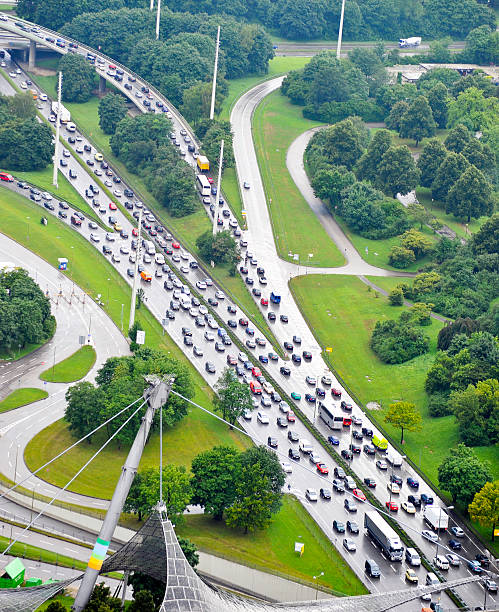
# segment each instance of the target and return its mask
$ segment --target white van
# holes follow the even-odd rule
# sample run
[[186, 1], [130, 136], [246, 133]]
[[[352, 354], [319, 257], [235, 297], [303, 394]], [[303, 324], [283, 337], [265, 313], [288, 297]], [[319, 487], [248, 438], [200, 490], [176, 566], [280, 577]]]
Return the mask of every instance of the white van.
[[68, 124], [67, 122], [66, 128], [68, 132], [75, 132], [76, 130], [76, 126], [74, 123], [70, 122]]
[[411, 548], [407, 548], [405, 552], [405, 558], [408, 564], [412, 566], [420, 566], [421, 564], [421, 560], [420, 556], [416, 550], [417, 549]]
[[402, 458], [399, 454], [392, 450], [385, 455], [385, 459], [388, 463], [394, 467], [401, 467], [402, 465]]
[[313, 452], [313, 448], [309, 441], [305, 439], [300, 439], [299, 444], [299, 451], [305, 454], [309, 454]]
[[350, 476], [347, 476], [344, 481], [347, 489], [352, 490], [356, 488], [356, 484], [354, 479]]
[[159, 265], [163, 265], [165, 262], [164, 255], [161, 253], [156, 253], [155, 256], [155, 263]]
[[181, 307], [185, 310], [189, 310], [191, 306], [191, 300], [185, 296], [181, 296], [180, 299], [180, 303]]
[[438, 568], [445, 571], [449, 570], [449, 563], [446, 557], [442, 555], [437, 555], [433, 560], [433, 564]]
[[437, 577], [435, 573], [431, 572], [429, 572], [426, 577], [426, 585], [430, 585], [432, 586], [440, 584], [440, 582]]

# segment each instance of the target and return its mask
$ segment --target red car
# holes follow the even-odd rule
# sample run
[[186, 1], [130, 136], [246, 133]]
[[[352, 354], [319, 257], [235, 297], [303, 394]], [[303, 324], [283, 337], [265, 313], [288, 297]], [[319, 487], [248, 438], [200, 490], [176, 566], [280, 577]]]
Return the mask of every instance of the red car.
[[135, 228], [133, 228], [132, 231], [132, 235], [136, 237], [138, 236], [138, 230]]
[[252, 368], [252, 373], [255, 378], [259, 378], [257, 377], [262, 375], [262, 374], [259, 368], [255, 367]]
[[250, 383], [250, 389], [254, 395], [261, 395], [262, 393], [262, 388], [259, 383], [252, 381]]
[[264, 306], [268, 306], [268, 299], [263, 297], [261, 299], [261, 305]]
[[110, 202], [109, 205], [109, 209], [114, 211], [117, 210], [117, 206], [114, 202]]
[[172, 243], [172, 247], [175, 249], [180, 249], [180, 244], [178, 242], [174, 241]]
[[397, 512], [398, 510], [398, 504], [392, 501], [387, 501], [386, 504], [385, 504], [388, 509], [393, 512]]
[[210, 184], [213, 184], [214, 183], [214, 179], [213, 178], [208, 176], [207, 179]]
[[296, 418], [294, 412], [288, 410], [287, 417], [288, 422], [294, 423], [296, 420]]
[[247, 327], [248, 325], [248, 320], [244, 318], [240, 318], [239, 320], [239, 324], [244, 327]]
[[328, 475], [329, 473], [329, 471], [325, 463], [317, 463], [317, 470], [320, 474], [324, 475]]
[[340, 399], [342, 394], [341, 390], [340, 390], [333, 388], [331, 390], [331, 395], [335, 398]]
[[362, 490], [361, 490], [357, 488], [353, 490], [353, 496], [358, 500], [364, 502], [366, 501], [366, 497]]
[[0, 180], [7, 182], [13, 182], [14, 180], [14, 179], [10, 174], [5, 172], [1, 172], [0, 175]]

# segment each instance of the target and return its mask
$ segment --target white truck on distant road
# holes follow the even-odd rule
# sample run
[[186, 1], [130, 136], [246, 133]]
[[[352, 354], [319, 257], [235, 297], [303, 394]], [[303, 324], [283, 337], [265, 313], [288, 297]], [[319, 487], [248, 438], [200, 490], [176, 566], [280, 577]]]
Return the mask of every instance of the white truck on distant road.
[[443, 508], [431, 505], [432, 506], [426, 506], [424, 512], [424, 520], [432, 529], [436, 531], [447, 530], [449, 522], [449, 517]]
[[[69, 110], [67, 110], [61, 103], [61, 115], [60, 119], [61, 123], [66, 123], [70, 121], [71, 116]], [[52, 104], [51, 109], [53, 114], [58, 115], [59, 106], [57, 101], [53, 101]]]
[[411, 38], [403, 39], [399, 39], [399, 48], [415, 47], [420, 45], [422, 40], [421, 37], [409, 37]]

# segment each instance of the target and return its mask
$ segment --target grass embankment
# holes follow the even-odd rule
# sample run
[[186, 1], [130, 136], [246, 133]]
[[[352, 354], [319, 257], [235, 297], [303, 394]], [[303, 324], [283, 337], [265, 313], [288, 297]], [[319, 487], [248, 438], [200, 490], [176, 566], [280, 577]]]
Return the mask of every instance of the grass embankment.
[[20, 388], [9, 394], [4, 400], [0, 401], [0, 413], [2, 413], [30, 404], [48, 397], [48, 393], [43, 390], [35, 388]]
[[[223, 557], [255, 567], [272, 573], [283, 574], [291, 579], [297, 578], [315, 585], [313, 577], [323, 571], [324, 575], [318, 580], [318, 584], [349, 595], [365, 594], [367, 591], [337, 551], [331, 544], [300, 503], [293, 497], [285, 496], [282, 507], [267, 530], [244, 534], [240, 531], [227, 528], [223, 522], [213, 520], [207, 516], [201, 515], [186, 516], [186, 522], [176, 528], [180, 536], [189, 538], [202, 550], [209, 550]], [[296, 540], [305, 544], [303, 556], [299, 556], [293, 551]]]
[[[423, 329], [430, 338], [430, 352], [404, 364], [392, 365], [382, 363], [369, 348], [371, 332], [377, 320], [398, 317], [404, 308], [390, 306], [386, 297], [378, 296], [357, 278], [341, 276], [313, 276], [309, 275], [291, 280], [292, 288], [320, 344], [333, 347], [333, 353], [324, 353], [325, 357], [363, 404], [372, 401], [379, 402], [385, 411], [393, 401], [403, 400], [415, 403], [423, 418], [423, 428], [421, 432], [405, 434], [404, 451], [434, 484], [438, 483], [437, 468], [450, 449], [460, 441], [453, 415], [437, 419], [429, 417], [424, 384], [427, 371], [435, 357], [437, 336], [442, 324], [434, 319], [429, 327]], [[481, 459], [492, 459], [495, 477], [499, 476], [499, 463], [497, 449], [477, 447], [476, 452]], [[397, 443], [401, 433], [383, 422], [384, 411], [372, 411], [371, 416], [383, 426]], [[378, 283], [388, 289], [402, 279], [370, 279]]]
[[[72, 280], [91, 296], [106, 295], [109, 289], [109, 302], [103, 308], [118, 326], [121, 320], [121, 305], [124, 304], [124, 320], [128, 322], [131, 290], [129, 286], [106, 259], [80, 235], [55, 218], [49, 217], [49, 225], [34, 224], [31, 230], [29, 245], [26, 241], [25, 220], [27, 213], [32, 215], [39, 208], [21, 196], [0, 188], [0, 214], [2, 221], [2, 232], [21, 243], [56, 267], [58, 257], [67, 256], [70, 261], [67, 275], [71, 274]], [[137, 317], [146, 333], [146, 345], [164, 350], [182, 363], [189, 367], [194, 385], [195, 393], [194, 400], [208, 408], [212, 408], [213, 393], [198, 372], [190, 366], [189, 361], [168, 334], [164, 334], [160, 325], [146, 308], [142, 307], [137, 313]], [[206, 428], [206, 435], [203, 440], [208, 440], [208, 448], [227, 440], [226, 427], [213, 419], [204, 421], [199, 411], [192, 411], [181, 424], [187, 429], [198, 428], [197, 438], [200, 439], [199, 429]], [[236, 433], [231, 431], [230, 435], [235, 445], [242, 446], [246, 445]], [[207, 447], [199, 445], [197, 453]]]
[[[18, 542], [13, 545], [8, 554], [13, 556], [64, 567], [73, 568], [81, 570], [85, 570], [87, 564], [76, 559], [34, 546], [20, 542]], [[10, 542], [9, 538], [0, 536], [0, 553], [6, 549]]]
[[[72, 119], [99, 149], [120, 174], [131, 186], [148, 207], [152, 208], [165, 226], [169, 228], [185, 245], [193, 255], [199, 258], [199, 253], [195, 244], [197, 237], [206, 231], [211, 229], [211, 223], [204, 210], [200, 209], [194, 213], [182, 218], [171, 217], [152, 195], [139, 175], [133, 174], [113, 155], [109, 143], [110, 137], [101, 130], [99, 125], [98, 110], [99, 99], [95, 95], [88, 102], [80, 104], [72, 103], [65, 104], [71, 113]], [[245, 311], [259, 326], [275, 344], [277, 343], [268, 324], [239, 275], [231, 277], [228, 271], [228, 266], [217, 266], [209, 272], [226, 291], [230, 293]], [[55, 76], [41, 77], [31, 73], [32, 79], [48, 92], [53, 91], [55, 83]], [[233, 182], [236, 192], [238, 191], [237, 182]]]
[[291, 104], [280, 92], [276, 91], [264, 98], [255, 111], [253, 118], [253, 133], [256, 152], [269, 209], [275, 240], [279, 254], [284, 259], [290, 259], [287, 253], [298, 253], [302, 263], [307, 261], [309, 252], [314, 254], [309, 264], [316, 266], [341, 266], [344, 262], [344, 258], [319, 222], [294, 183], [286, 167], [286, 156], [289, 146], [296, 137], [305, 131], [321, 124], [302, 117], [301, 108]]
[[80, 380], [88, 373], [95, 363], [96, 359], [96, 354], [95, 349], [91, 346], [87, 345], [83, 346], [70, 356], [62, 361], [55, 364], [40, 374], [40, 379], [48, 382], [61, 383], [67, 383]]
[[[0, 352], [0, 361], [13, 361], [18, 360], [23, 357], [33, 352], [45, 344], [43, 343], [38, 343], [34, 344], [28, 343], [19, 350], [18, 348], [12, 347], [10, 351], [6, 349]], [[29, 242], [29, 221], [30, 217], [28, 215], [25, 222], [25, 232], [24, 236], [27, 242]]]

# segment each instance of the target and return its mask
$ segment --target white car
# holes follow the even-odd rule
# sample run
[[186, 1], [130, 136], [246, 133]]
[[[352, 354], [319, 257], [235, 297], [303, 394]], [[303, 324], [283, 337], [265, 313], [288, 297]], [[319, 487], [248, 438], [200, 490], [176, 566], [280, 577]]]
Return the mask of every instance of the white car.
[[70, 157], [70, 154], [68, 150], [64, 149], [63, 149], [62, 153], [63, 157], [67, 158]]
[[21, 89], [27, 89], [27, 83], [23, 81], [20, 85]]
[[409, 514], [415, 514], [416, 510], [414, 505], [411, 502], [405, 501], [401, 504], [402, 509]]
[[151, 264], [152, 262], [152, 260], [150, 256], [146, 253], [144, 253], [143, 258], [144, 265], [145, 264]]
[[2, 61], [0, 65], [2, 67], [6, 67], [6, 62], [4, 61]]
[[205, 340], [209, 342], [215, 341], [214, 340], [214, 334], [210, 332], [206, 331], [204, 335]]
[[389, 482], [388, 484], [387, 482], [387, 489], [393, 494], [398, 494], [400, 493], [400, 489], [399, 485], [393, 482]]
[[349, 538], [344, 538], [343, 543], [344, 548], [350, 552], [355, 552], [356, 550], [356, 545], [353, 539]]
[[117, 197], [119, 198], [122, 197], [122, 192], [120, 190], [116, 189], [114, 191], [113, 189], [113, 194]]
[[180, 251], [180, 256], [182, 260], [187, 261], [189, 259], [189, 255], [183, 251]]
[[22, 73], [20, 68], [17, 68], [16, 70], [16, 74], [18, 74], [18, 75]]
[[206, 306], [202, 305], [200, 305], [199, 308], [199, 313], [204, 316], [205, 315], [208, 313], [208, 308]]
[[112, 261], [116, 263], [120, 263], [121, 260], [119, 255], [115, 253], [113, 253], [112, 257]]
[[225, 295], [222, 291], [218, 290], [215, 293], [215, 297], [220, 300], [224, 300], [225, 299]]
[[292, 467], [290, 463], [285, 461], [283, 461], [282, 463], [281, 461], [281, 466], [284, 472], [287, 473], [292, 473]]
[[91, 233], [90, 236], [90, 240], [97, 243], [100, 242], [100, 238], [99, 235], [95, 234], [96, 233]]
[[452, 553], [449, 553], [445, 555], [450, 565], [455, 566], [459, 566], [461, 562], [459, 557], [457, 555]]
[[42, 101], [47, 101], [48, 98], [46, 94], [45, 93], [41, 93], [39, 96], [39, 99]]
[[51, 201], [53, 199], [51, 194], [47, 192], [42, 192], [42, 197], [47, 201]]
[[141, 92], [137, 90], [136, 92], [135, 90], [135, 95], [137, 98], [141, 98], [143, 97]]
[[316, 490], [312, 488], [308, 488], [306, 491], [306, 495], [305, 493], [307, 499], [312, 502], [317, 502], [318, 500], [318, 495]]
[[258, 410], [257, 416], [257, 420], [262, 424], [268, 425], [269, 423], [269, 418], [266, 413], [259, 411]]
[[110, 232], [106, 233], [106, 240], [110, 242], [114, 242], [115, 240], [115, 235], [112, 233], [108, 233]]
[[124, 254], [125, 255], [129, 254], [129, 249], [128, 247], [123, 245], [123, 246], [120, 247], [120, 253]]
[[10, 77], [12, 78], [16, 78], [16, 76], [17, 76], [15, 72], [11, 71], [9, 74]]
[[439, 539], [437, 534], [432, 531], [428, 530], [423, 530], [421, 533], [422, 537], [430, 541], [431, 542], [436, 543]]

